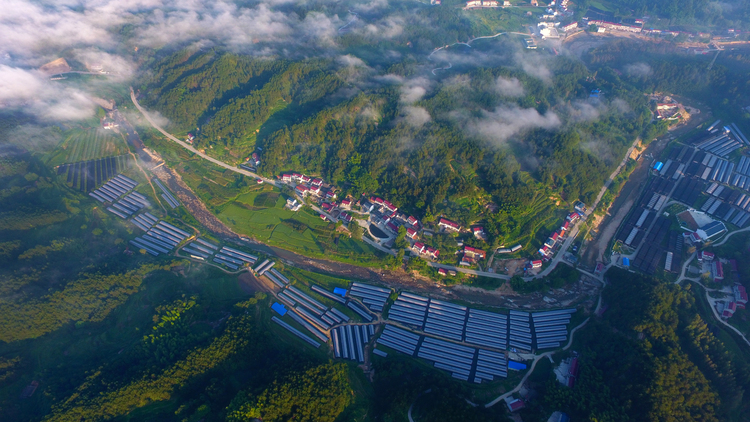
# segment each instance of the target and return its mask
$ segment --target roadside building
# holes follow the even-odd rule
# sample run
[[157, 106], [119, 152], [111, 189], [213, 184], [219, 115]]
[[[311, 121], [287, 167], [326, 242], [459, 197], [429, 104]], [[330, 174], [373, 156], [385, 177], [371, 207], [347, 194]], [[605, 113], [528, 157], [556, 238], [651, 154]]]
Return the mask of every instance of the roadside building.
[[438, 274], [441, 276], [445, 276], [447, 275], [447, 271], [443, 268], [439, 268], [438, 270]]
[[732, 317], [736, 311], [737, 307], [735, 302], [729, 302], [725, 307], [722, 313], [722, 318], [723, 318], [727, 319]]
[[702, 251], [698, 253], [697, 258], [699, 262], [703, 262], [704, 261], [709, 262], [714, 260], [715, 256], [712, 252]]
[[292, 178], [290, 174], [282, 174], [281, 180], [287, 183], [292, 181]]
[[257, 166], [260, 164], [260, 160], [258, 154], [254, 152], [254, 153], [251, 154], [251, 158], [253, 163]]
[[746, 289], [742, 284], [736, 283], [733, 287], [733, 291], [736, 304], [738, 309], [745, 309], [748, 302], [748, 297]]
[[723, 267], [722, 263], [718, 260], [711, 262], [711, 271], [713, 278], [714, 282], [721, 282], [724, 278], [724, 274]]
[[343, 199], [340, 205], [341, 208], [347, 209], [351, 209], [351, 200], [347, 199]]
[[417, 242], [413, 245], [412, 249], [421, 254], [422, 253], [425, 251], [425, 247], [424, 243], [418, 242]]
[[726, 227], [723, 222], [718, 221], [714, 221], [707, 224], [695, 231], [703, 242], [710, 240], [719, 236], [723, 233], [727, 231]]
[[570, 32], [578, 28], [578, 22], [572, 22], [565, 25], [561, 25], [561, 29], [566, 32]]
[[429, 256], [434, 259], [436, 259], [438, 258], [440, 253], [439, 250], [431, 247], [427, 247], [425, 253]]
[[538, 268], [542, 267], [542, 261], [540, 260], [532, 260], [531, 262], [530, 260], [531, 268]]
[[416, 239], [418, 236], [418, 232], [415, 230], [411, 228], [407, 228], [407, 236], [412, 239]]
[[301, 196], [304, 197], [306, 197], [310, 192], [310, 188], [306, 187], [308, 186], [301, 185], [297, 185], [295, 188], [296, 193]]
[[507, 402], [507, 406], [510, 412], [515, 412], [524, 408], [525, 404], [523, 400], [519, 399], [516, 399], [509, 402]]
[[469, 246], [465, 246], [464, 249], [464, 255], [474, 260], [485, 259], [487, 253], [483, 250], [474, 248]]
[[457, 223], [444, 218], [440, 218], [438, 226], [442, 228], [447, 231], [453, 231], [457, 232], [461, 230], [461, 226]]
[[473, 226], [472, 231], [475, 237], [482, 240], [487, 240], [487, 236], [485, 231], [484, 231], [483, 227], [479, 226], [478, 227], [474, 227]]

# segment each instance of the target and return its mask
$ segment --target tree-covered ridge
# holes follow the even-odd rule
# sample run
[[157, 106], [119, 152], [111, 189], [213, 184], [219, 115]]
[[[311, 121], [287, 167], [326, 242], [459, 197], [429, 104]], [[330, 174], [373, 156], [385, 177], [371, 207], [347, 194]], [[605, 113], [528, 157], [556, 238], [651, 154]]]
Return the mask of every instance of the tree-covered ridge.
[[[384, 197], [406, 212], [428, 220], [443, 213], [465, 225], [482, 220], [493, 243], [506, 241], [531, 242], [540, 226], [552, 224], [555, 200], [592, 202], [609, 173], [618, 165], [628, 147], [649, 125], [651, 114], [644, 94], [611, 71], [590, 72], [579, 62], [563, 57], [547, 60], [533, 55], [514, 59], [519, 63], [530, 62], [547, 72], [532, 76], [516, 66], [459, 68], [449, 79], [423, 77], [424, 65], [409, 59], [397, 65], [370, 68], [340, 60], [312, 60], [292, 61], [247, 57], [215, 51], [207, 53], [171, 57], [156, 65], [153, 79], [142, 91], [180, 97], [185, 104], [174, 119], [175, 110], [168, 107], [159, 110], [176, 122], [194, 120], [201, 126], [195, 145], [224, 160], [237, 163], [257, 147], [261, 158], [260, 172], [270, 178], [291, 170], [319, 176], [341, 189], [340, 195], [376, 194]], [[267, 69], [262, 77], [229, 84], [223, 89], [188, 89], [189, 81], [200, 80], [202, 86], [216, 87], [225, 72], [227, 81], [238, 81], [237, 74], [249, 74], [224, 63], [238, 64], [239, 68]], [[589, 98], [595, 88], [605, 92], [601, 98]], [[199, 109], [202, 117], [188, 116], [191, 109]], [[207, 109], [211, 95], [221, 99]]]
[[242, 391], [232, 402], [227, 411], [227, 422], [243, 422], [257, 419], [269, 422], [291, 421], [312, 422], [333, 422], [352, 403], [351, 387], [349, 382], [347, 366], [341, 363], [335, 364], [329, 363], [311, 368], [303, 372], [294, 373], [283, 379], [274, 381], [273, 384], [256, 396]]
[[0, 341], [9, 342], [38, 337], [53, 331], [70, 322], [97, 322], [103, 319], [138, 289], [146, 275], [159, 267], [151, 264], [123, 274], [82, 274], [78, 279], [67, 284], [64, 289], [55, 292], [48, 296], [20, 303], [14, 302], [0, 303], [0, 325], [4, 328], [0, 332]]
[[573, 417], [585, 420], [616, 421], [712, 421], [725, 420], [745, 407], [743, 399], [750, 384], [750, 366], [739, 356], [730, 354], [725, 345], [714, 336], [700, 316], [692, 292], [678, 286], [668, 285], [618, 269], [612, 269], [606, 274], [609, 284], [605, 289], [603, 299], [609, 307], [602, 322], [596, 322], [577, 334], [581, 336], [581, 370], [574, 387], [569, 389], [552, 380], [547, 385], [544, 401], [546, 405], [563, 409]]
[[155, 68], [150, 80], [150, 87], [146, 98], [153, 106], [157, 107], [170, 119], [178, 125], [190, 128], [199, 124], [202, 118], [209, 117], [211, 110], [222, 106], [225, 96], [231, 97], [255, 89], [269, 79], [271, 73], [277, 72], [288, 65], [286, 61], [268, 60], [255, 60], [249, 57], [226, 54], [219, 54], [213, 51], [204, 52], [184, 50], [165, 59]]
[[176, 389], [184, 386], [194, 378], [224, 364], [239, 353], [251, 353], [262, 346], [250, 340], [260, 335], [250, 316], [240, 316], [229, 321], [222, 334], [216, 337], [208, 346], [195, 348], [183, 359], [159, 371], [152, 376], [148, 374], [121, 387], [91, 397], [79, 394], [91, 388], [99, 376], [98, 372], [80, 387], [78, 392], [65, 401], [57, 405], [45, 420], [62, 422], [83, 420], [94, 421], [107, 420], [125, 415], [135, 409], [151, 402], [168, 400]]

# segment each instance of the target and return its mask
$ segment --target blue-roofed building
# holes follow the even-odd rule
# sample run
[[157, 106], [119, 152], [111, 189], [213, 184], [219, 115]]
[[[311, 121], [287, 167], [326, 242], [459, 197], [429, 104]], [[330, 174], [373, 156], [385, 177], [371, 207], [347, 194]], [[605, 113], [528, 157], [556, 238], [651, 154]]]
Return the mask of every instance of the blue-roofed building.
[[347, 289], [336, 287], [335, 287], [333, 291], [334, 293], [343, 297], [345, 297], [347, 293]]
[[284, 306], [284, 305], [277, 303], [279, 302], [274, 302], [271, 307], [272, 309], [280, 315], [283, 316], [288, 312]]
[[519, 362], [512, 361], [508, 361], [508, 369], [516, 370], [519, 371], [527, 369], [527, 365]]
[[707, 224], [697, 230], [696, 232], [702, 241], [707, 241], [718, 236], [723, 233], [727, 231], [726, 227], [723, 222], [717, 221], [712, 222]]
[[663, 162], [657, 162], [654, 166], [653, 168], [657, 171], [659, 171], [663, 168], [664, 164]]
[[624, 257], [622, 262], [625, 267], [629, 267], [630, 265], [630, 259], [626, 257]]

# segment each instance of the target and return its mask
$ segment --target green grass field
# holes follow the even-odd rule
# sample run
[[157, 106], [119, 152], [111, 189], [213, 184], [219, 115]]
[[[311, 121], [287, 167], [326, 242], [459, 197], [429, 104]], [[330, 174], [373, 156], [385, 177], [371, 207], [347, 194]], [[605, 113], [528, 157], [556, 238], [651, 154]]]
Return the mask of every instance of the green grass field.
[[263, 190], [252, 191], [241, 195], [235, 200], [225, 205], [217, 217], [238, 232], [255, 238], [265, 243], [309, 256], [326, 258], [366, 265], [377, 264], [379, 252], [365, 243], [350, 238], [337, 232], [333, 223], [322, 221], [315, 213], [305, 211], [293, 212], [283, 208], [286, 200], [276, 189], [270, 190], [270, 185]]
[[124, 140], [118, 135], [112, 132], [99, 128], [91, 128], [89, 129], [73, 129], [67, 133], [64, 140], [46, 159], [46, 164], [53, 167], [62, 164], [83, 161], [112, 156], [126, 154], [129, 150]]

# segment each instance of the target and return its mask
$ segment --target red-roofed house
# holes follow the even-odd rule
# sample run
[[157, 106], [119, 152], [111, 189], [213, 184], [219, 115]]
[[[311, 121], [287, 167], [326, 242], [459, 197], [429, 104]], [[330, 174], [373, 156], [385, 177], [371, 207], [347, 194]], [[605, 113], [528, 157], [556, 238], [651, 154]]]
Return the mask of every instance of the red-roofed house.
[[314, 185], [309, 188], [310, 192], [316, 194], [320, 194], [321, 190], [320, 186], [319, 186]]
[[415, 226], [419, 224], [419, 222], [415, 217], [411, 216], [409, 216], [407, 220], [407, 223], [413, 226]]
[[419, 233], [415, 230], [411, 228], [407, 228], [407, 236], [412, 239], [416, 239], [418, 234]]
[[395, 233], [399, 232], [398, 231], [398, 227], [394, 224], [392, 222], [388, 222], [386, 225], [386, 227]]
[[571, 359], [571, 360], [568, 373], [570, 376], [577, 376], [578, 368], [578, 361], [577, 357], [575, 357]]
[[745, 309], [748, 302], [748, 296], [746, 290], [744, 286], [740, 284], [734, 284], [733, 289], [736, 305], [737, 303], [737, 308], [741, 309]]
[[551, 237], [551, 238], [553, 241], [557, 241], [559, 237], [559, 234], [556, 232], [554, 232]]
[[301, 178], [301, 174], [297, 173], [293, 173], [292, 175], [292, 179], [296, 181], [300, 179]]
[[550, 252], [550, 248], [549, 247], [545, 245], [544, 247], [538, 250], [541, 255], [544, 256], [548, 256]]
[[484, 231], [483, 227], [479, 226], [481, 227], [476, 227], [472, 228], [472, 231], [475, 237], [482, 240], [487, 240], [487, 236], [485, 231]]
[[438, 274], [442, 276], [446, 276], [447, 275], [447, 271], [443, 268], [439, 268], [438, 270]]
[[697, 257], [698, 261], [713, 261], [715, 257], [715, 255], [710, 252], [703, 251], [699, 252]]
[[320, 206], [327, 212], [331, 212], [333, 209], [334, 208], [332, 204], [328, 203], [324, 203]]
[[343, 208], [348, 209], [352, 208], [351, 207], [351, 202], [349, 199], [345, 199], [343, 200], [342, 201], [340, 206]]
[[352, 218], [352, 217], [350, 214], [346, 213], [342, 213], [341, 216], [342, 219], [348, 223], [351, 222]]
[[383, 199], [378, 197], [372, 197], [370, 198], [370, 202], [371, 202], [378, 205], [383, 205], [384, 203]]
[[318, 187], [322, 185], [323, 181], [322, 179], [316, 178], [312, 180], [311, 183], [314, 186], [318, 186]]
[[447, 230], [457, 231], [461, 231], [461, 227], [459, 224], [444, 218], [440, 218], [438, 226]]
[[514, 412], [522, 409], [525, 407], [525, 403], [520, 399], [516, 399], [514, 400], [506, 403], [510, 412]]
[[426, 253], [434, 259], [437, 259], [439, 256], [440, 251], [436, 249], [431, 247], [427, 247]]
[[388, 201], [384, 200], [383, 203], [384, 207], [388, 210], [392, 212], [395, 212], [398, 208]]
[[292, 180], [292, 178], [290, 174], [283, 174], [281, 179], [285, 182], [291, 182]]
[[311, 180], [310, 176], [302, 175], [301, 174], [300, 181], [304, 183], [309, 183]]
[[419, 253], [423, 253], [425, 248], [425, 246], [424, 244], [420, 242], [416, 242], [413, 246], [413, 249], [417, 251]]
[[309, 188], [303, 185], [298, 185], [295, 187], [295, 191], [301, 196], [304, 197], [308, 195], [310, 190]]
[[252, 160], [256, 166], [260, 164], [260, 160], [258, 154], [253, 152], [251, 156]]
[[577, 212], [573, 212], [567, 216], [567, 220], [574, 222], [580, 218], [580, 216]]
[[717, 260], [717, 261], [712, 262], [711, 267], [712, 265], [712, 273], [714, 278], [714, 282], [722, 282], [720, 281], [724, 279], [723, 267], [721, 262]]
[[736, 303], [734, 302], [729, 302], [726, 306], [722, 314], [723, 319], [724, 318], [728, 318], [732, 317], [737, 308]]
[[337, 195], [336, 194], [336, 193], [331, 190], [328, 190], [325, 195], [326, 199], [335, 199]]
[[538, 268], [542, 267], [542, 261], [540, 260], [534, 260], [530, 262], [532, 268]]
[[484, 259], [486, 256], [486, 252], [482, 250], [474, 248], [469, 246], [465, 246], [464, 249], [464, 254], [469, 256], [470, 258], [479, 259]]
[[562, 226], [561, 225], [561, 229], [562, 231], [566, 231], [568, 230], [570, 225], [570, 221], [566, 220]]

